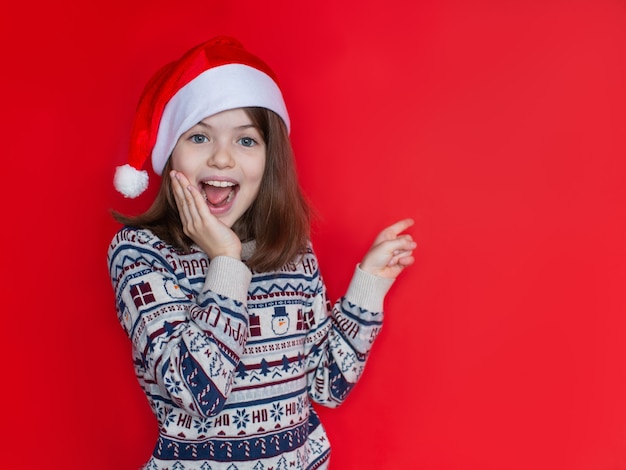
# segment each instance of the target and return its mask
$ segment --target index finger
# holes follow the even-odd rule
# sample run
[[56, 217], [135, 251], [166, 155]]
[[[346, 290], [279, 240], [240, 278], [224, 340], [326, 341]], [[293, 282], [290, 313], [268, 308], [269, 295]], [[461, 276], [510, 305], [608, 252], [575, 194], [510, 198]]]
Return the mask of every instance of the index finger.
[[377, 244], [384, 241], [396, 238], [400, 233], [406, 230], [410, 227], [414, 225], [414, 220], [410, 218], [406, 218], [399, 221], [389, 226], [382, 230], [376, 239], [374, 243]]

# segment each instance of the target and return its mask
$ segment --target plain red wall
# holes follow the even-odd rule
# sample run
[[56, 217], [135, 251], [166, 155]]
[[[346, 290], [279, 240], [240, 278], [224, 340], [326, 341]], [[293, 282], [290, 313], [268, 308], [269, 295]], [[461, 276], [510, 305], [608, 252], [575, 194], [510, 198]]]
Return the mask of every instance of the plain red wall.
[[117, 225], [108, 216], [110, 207], [134, 213], [148, 206], [149, 196], [129, 204], [111, 188], [114, 167], [124, 161], [133, 111], [144, 83], [157, 68], [197, 43], [216, 34], [232, 34], [272, 65], [280, 77], [293, 122], [293, 138], [302, 184], [320, 215], [312, 235], [331, 295], [342, 295], [354, 266], [380, 227], [407, 215], [418, 222], [412, 232], [418, 242], [417, 263], [398, 280], [387, 299], [387, 322], [361, 383], [343, 408], [321, 412], [334, 447], [332, 469], [514, 470], [521, 469], [626, 470], [626, 3], [617, 0], [435, 1], [156, 1], [14, 2], [0, 17], [0, 36], [4, 162], [2, 189], [3, 254], [1, 467], [6, 468], [135, 469], [147, 458], [156, 437], [155, 423], [133, 375], [128, 342], [116, 320], [104, 254]]

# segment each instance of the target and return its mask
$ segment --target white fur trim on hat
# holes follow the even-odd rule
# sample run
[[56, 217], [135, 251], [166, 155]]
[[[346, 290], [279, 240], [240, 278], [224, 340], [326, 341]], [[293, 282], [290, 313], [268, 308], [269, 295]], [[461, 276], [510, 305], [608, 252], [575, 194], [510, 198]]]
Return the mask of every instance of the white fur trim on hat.
[[166, 105], [161, 119], [155, 145], [152, 151], [152, 163], [155, 173], [160, 176], [180, 136], [205, 118], [226, 110], [247, 107], [262, 107], [273, 111], [281, 117], [289, 130], [290, 125], [289, 118], [282, 94], [278, 86], [270, 76], [255, 68], [242, 64], [234, 63], [211, 68], [200, 74], [180, 89]]
[[137, 169], [128, 164], [126, 164], [117, 167], [114, 177], [114, 185], [118, 192], [119, 192], [128, 198], [135, 198], [144, 192], [148, 186], [148, 181], [149, 179], [147, 171]]

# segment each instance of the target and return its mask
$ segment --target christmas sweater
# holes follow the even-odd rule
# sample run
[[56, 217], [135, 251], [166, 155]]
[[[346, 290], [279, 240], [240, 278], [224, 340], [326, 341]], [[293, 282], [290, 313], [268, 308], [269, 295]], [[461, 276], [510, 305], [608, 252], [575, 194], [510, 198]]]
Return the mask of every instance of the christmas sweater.
[[314, 252], [310, 245], [303, 256], [275, 272], [251, 272], [244, 263], [254, 249], [254, 242], [243, 244], [242, 261], [227, 257], [217, 257], [211, 260], [199, 249], [184, 253], [169, 245], [147, 230], [124, 227], [114, 237], [108, 250], [108, 264], [115, 295], [118, 318], [132, 345], [132, 357], [137, 378], [158, 421], [159, 435], [152, 456], [143, 468], [147, 470], [223, 469], [242, 470], [322, 469], [328, 466], [330, 445], [311, 402], [333, 407], [342, 403], [361, 375], [373, 342], [382, 326], [382, 302], [392, 281], [369, 274], [357, 268], [346, 294], [333, 305], [329, 302]]

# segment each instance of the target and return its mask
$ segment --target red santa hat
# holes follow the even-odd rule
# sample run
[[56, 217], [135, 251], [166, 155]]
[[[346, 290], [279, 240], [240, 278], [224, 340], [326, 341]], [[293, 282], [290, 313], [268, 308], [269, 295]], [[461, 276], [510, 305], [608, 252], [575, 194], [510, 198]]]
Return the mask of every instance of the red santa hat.
[[148, 185], [148, 172], [142, 169], [150, 156], [155, 174], [161, 174], [180, 136], [204, 118], [226, 110], [244, 107], [261, 107], [269, 109], [280, 116], [289, 131], [290, 123], [284, 100], [273, 71], [261, 60], [244, 49], [237, 40], [227, 37], [217, 37], [194, 47], [178, 60], [170, 63], [159, 70], [148, 83], [141, 96], [132, 129], [128, 163], [117, 167], [114, 179], [114, 187], [126, 197], [133, 198], [144, 192]]

